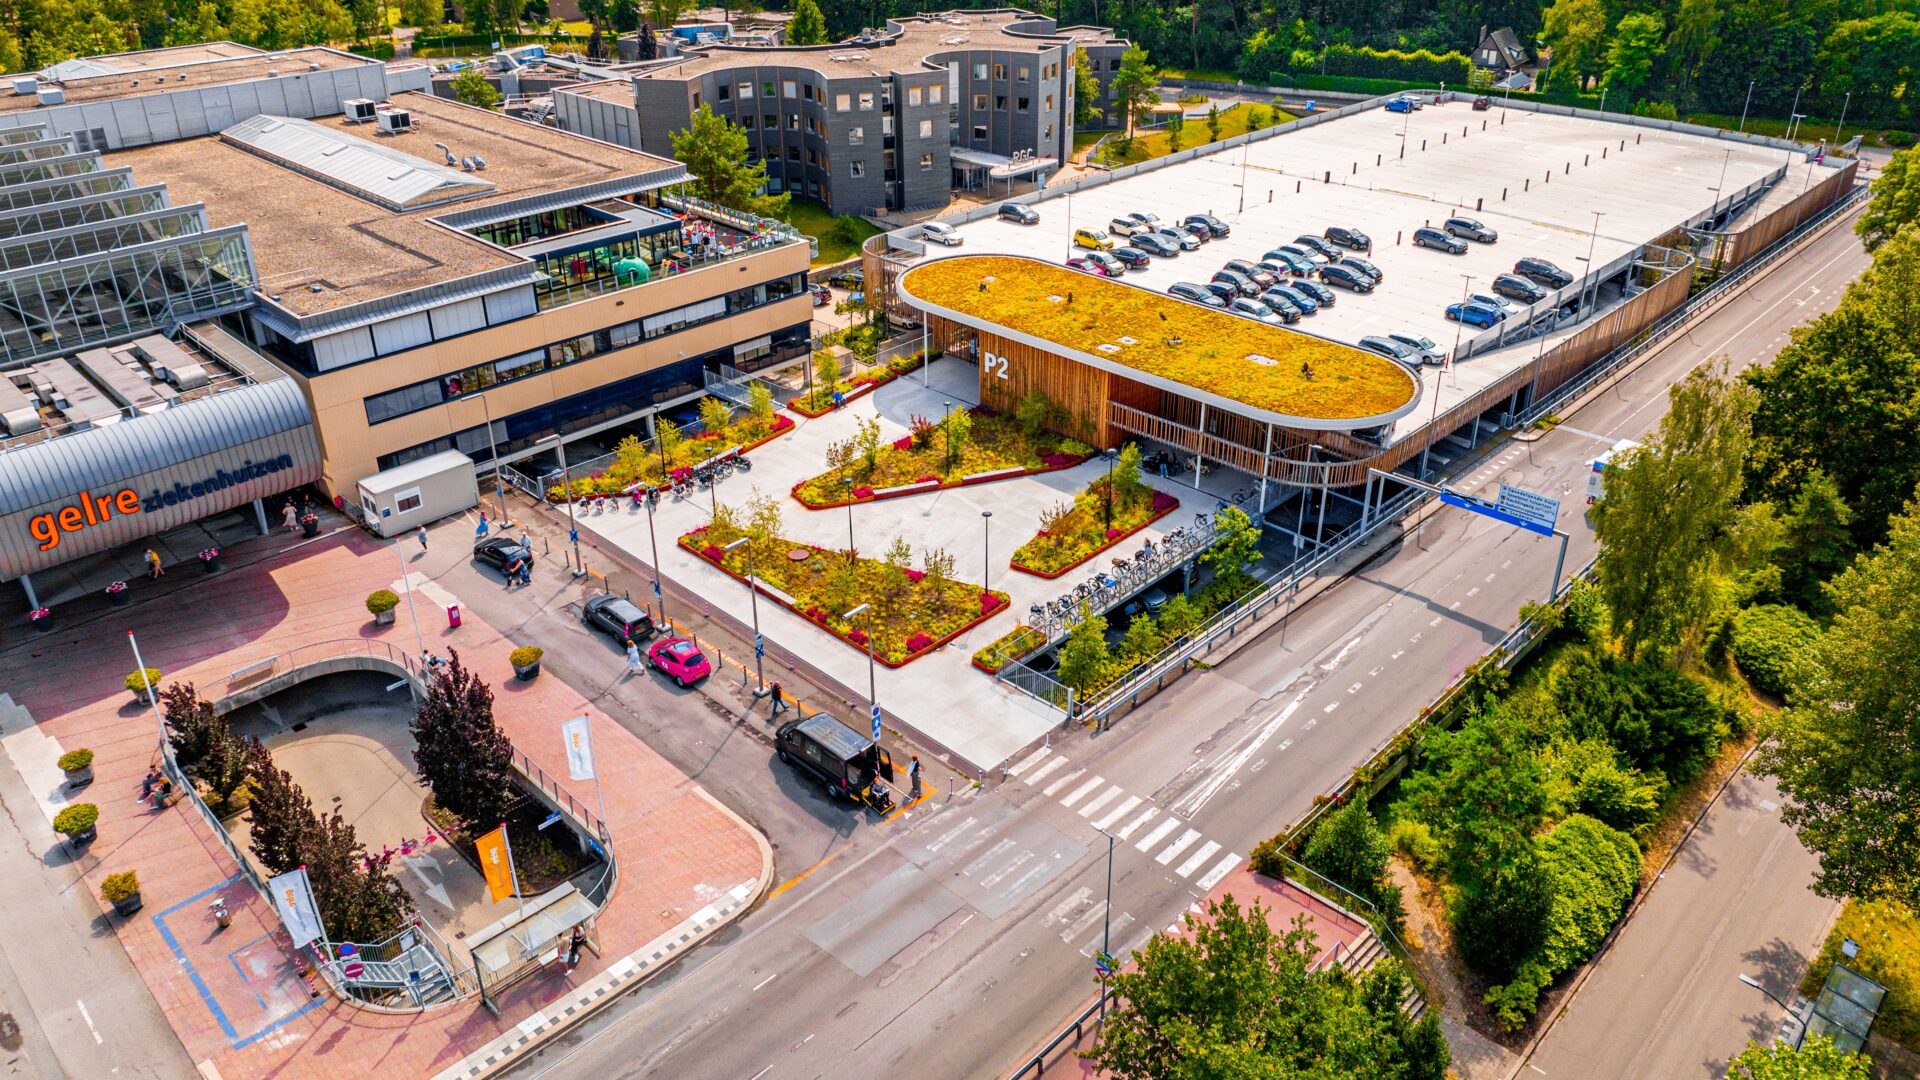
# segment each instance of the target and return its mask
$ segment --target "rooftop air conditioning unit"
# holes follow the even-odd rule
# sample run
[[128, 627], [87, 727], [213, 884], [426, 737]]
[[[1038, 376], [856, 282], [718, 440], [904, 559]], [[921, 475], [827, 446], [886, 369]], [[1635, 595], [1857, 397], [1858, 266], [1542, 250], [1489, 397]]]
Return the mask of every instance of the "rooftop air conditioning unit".
[[393, 134], [411, 131], [411, 111], [396, 108], [377, 111], [376, 116], [379, 132], [386, 134]]
[[36, 77], [18, 77], [13, 80], [13, 94], [22, 96], [36, 94], [38, 89], [38, 81]]
[[64, 89], [58, 86], [39, 87], [37, 92], [38, 104], [44, 106], [64, 104]]
[[375, 119], [376, 107], [376, 102], [370, 99], [347, 99], [342, 102], [342, 109], [346, 119], [350, 123], [361, 123], [370, 122]]

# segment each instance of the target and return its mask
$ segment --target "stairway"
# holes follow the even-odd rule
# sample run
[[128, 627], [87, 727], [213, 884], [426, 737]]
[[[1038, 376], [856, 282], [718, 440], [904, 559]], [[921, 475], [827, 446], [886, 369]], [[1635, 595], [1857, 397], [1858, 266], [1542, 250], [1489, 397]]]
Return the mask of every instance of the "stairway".
[[[1389, 954], [1378, 935], [1369, 930], [1365, 935], [1356, 941], [1350, 950], [1343, 950], [1337, 961], [1339, 965], [1357, 977], [1368, 971]], [[1417, 1022], [1425, 1012], [1426, 1003], [1418, 985], [1409, 979], [1402, 996], [1401, 1007], [1411, 1021]]]

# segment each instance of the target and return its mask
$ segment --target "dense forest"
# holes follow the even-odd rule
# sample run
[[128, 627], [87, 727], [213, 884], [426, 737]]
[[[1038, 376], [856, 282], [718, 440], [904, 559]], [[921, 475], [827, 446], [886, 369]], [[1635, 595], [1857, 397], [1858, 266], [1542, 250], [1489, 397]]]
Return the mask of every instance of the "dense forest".
[[[1752, 116], [1785, 118], [1792, 109], [1831, 120], [1845, 110], [1855, 121], [1908, 131], [1914, 129], [1913, 78], [1920, 61], [1920, 0], [1554, 0], [1545, 6], [1533, 0], [1204, 0], [1182, 5], [1133, 0], [1055, 0], [1034, 5], [1063, 24], [1109, 25], [1142, 47], [1156, 65], [1183, 71], [1228, 73], [1250, 81], [1327, 73], [1428, 78], [1437, 56], [1471, 51], [1482, 27], [1510, 26], [1530, 52], [1549, 51], [1548, 91], [1606, 93], [1623, 109], [1637, 101], [1662, 103], [1684, 113], [1740, 114], [1751, 96]], [[320, 42], [346, 43], [384, 36], [389, 5], [379, 0], [0, 0], [0, 63], [9, 71], [39, 68], [67, 57], [224, 38], [275, 48]], [[895, 0], [822, 0], [828, 35], [836, 41], [896, 14], [934, 7]], [[670, 22], [686, 0], [587, 0], [588, 17], [610, 29], [626, 29], [642, 17]], [[463, 6], [472, 33], [543, 19], [542, 0], [472, 0]], [[396, 13], [400, 26], [438, 24], [440, 0], [402, 0]]]

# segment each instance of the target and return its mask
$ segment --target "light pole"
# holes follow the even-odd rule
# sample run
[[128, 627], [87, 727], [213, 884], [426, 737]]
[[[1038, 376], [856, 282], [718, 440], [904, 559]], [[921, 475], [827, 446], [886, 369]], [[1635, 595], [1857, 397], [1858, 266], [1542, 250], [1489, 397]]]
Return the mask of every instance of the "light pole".
[[566, 493], [569, 525], [569, 537], [572, 545], [574, 565], [569, 573], [576, 578], [584, 574], [584, 568], [580, 561], [577, 522], [574, 509], [574, 498], [571, 488], [570, 474], [563, 442], [559, 434], [556, 433], [540, 440], [540, 444], [552, 443], [556, 450], [563, 475], [563, 489]]
[[652, 585], [662, 627], [671, 625], [666, 613], [660, 573], [660, 562], [654, 522], [654, 504], [658, 495], [650, 493], [645, 499], [648, 520], [650, 544], [652, 551]]
[[1738, 131], [1743, 134], [1753, 92], [1758, 80], [1750, 80], [1750, 84], [1749, 89], [1746, 95]]
[[1605, 102], [1609, 88], [1603, 86], [1603, 88], [1598, 110], [1603, 117], [1605, 110]]
[[[427, 652], [418, 619], [411, 588], [409, 571], [400, 544], [400, 540], [396, 538], [392, 546], [401, 565], [402, 574], [401, 579], [409, 609], [409, 615], [415, 629], [416, 643], [422, 655], [423, 666]], [[527, 553], [531, 558], [531, 549]], [[423, 677], [428, 673], [422, 671]]]
[[983, 600], [991, 594], [989, 580], [991, 571], [990, 548], [990, 531], [991, 519], [993, 515], [991, 510], [982, 510], [981, 515], [983, 522], [983, 561], [982, 594]]
[[1740, 973], [1737, 978], [1747, 985], [1758, 990], [1785, 1009], [1792, 1013], [1792, 1006], [1787, 1003], [1774, 994], [1755, 978], [1745, 973]]
[[1790, 121], [1787, 136], [1788, 141], [1792, 140], [1794, 127], [1801, 114], [1797, 112], [1798, 103], [1804, 90], [1805, 79], [1797, 88], [1790, 111]]
[[1114, 448], [1107, 448], [1100, 453], [1108, 464], [1107, 481], [1103, 497], [1103, 518], [1105, 527], [1110, 529], [1112, 525], [1113, 483], [1113, 471], [1118, 455], [1118, 450]]
[[491, 420], [489, 403], [482, 392], [480, 399], [483, 409], [483, 414], [487, 426], [491, 461], [496, 481], [496, 497], [502, 527], [506, 528], [512, 525], [504, 497], [504, 488], [493, 425]]
[[[1588, 264], [1588, 278], [1594, 282], [1594, 301], [1597, 302], [1598, 283], [1593, 262], [1597, 241], [1597, 236], [1600, 220], [1604, 212], [1596, 211], [1593, 230], [1590, 234], [1590, 249], [1586, 260]], [[1582, 307], [1587, 306], [1585, 285], [1583, 283], [1582, 298]]]
[[854, 565], [856, 557], [855, 552], [853, 510], [853, 477], [844, 477], [843, 484], [846, 495], [845, 503], [847, 510], [849, 537], [849, 566]]
[[1805, 118], [1805, 114], [1801, 114], [1796, 111], [1791, 114], [1789, 128], [1786, 136], [1789, 141], [1793, 140], [1799, 126], [1799, 122]]
[[[1449, 372], [1455, 364], [1462, 338], [1465, 322], [1464, 318], [1471, 282], [1474, 278], [1473, 274], [1463, 272], [1463, 287], [1460, 317], [1456, 319], [1456, 340], [1453, 350], [1449, 355], [1446, 367]], [[1437, 403], [1438, 379], [1436, 376], [1436, 416], [1437, 414]]]
[[953, 404], [951, 400], [943, 401], [942, 437], [943, 441], [943, 475], [951, 472], [952, 465], [952, 443], [950, 423], [950, 417]]
[[755, 554], [749, 537], [742, 536], [722, 548], [723, 555], [743, 545], [747, 545], [748, 574], [747, 578], [754, 635], [755, 670], [758, 687], [754, 692], [755, 697], [764, 696], [767, 692], [763, 666], [763, 646], [757, 612], [757, 595]]
[[1724, 195], [1725, 178], [1730, 161], [1732, 148], [1728, 148], [1723, 163], [1723, 169], [1718, 186], [1714, 190], [1717, 195]]
[[[1105, 914], [1105, 924], [1103, 928], [1103, 943], [1101, 951], [1107, 963], [1111, 963], [1110, 941], [1113, 875], [1113, 859], [1115, 844], [1114, 835], [1094, 825], [1095, 831], [1109, 839], [1109, 849], [1107, 861], [1107, 892]], [[1104, 1019], [1107, 998], [1106, 987], [1107, 977], [1103, 976], [1103, 989], [1101, 1001], [1101, 1015]]]
[[864, 615], [866, 627], [866, 644], [869, 663], [869, 691], [870, 713], [873, 740], [877, 742], [880, 735], [880, 709], [877, 702], [877, 684], [875, 670], [873, 629], [871, 604], [863, 603], [841, 615], [842, 620], [850, 623], [855, 616]]
[[1833, 144], [1837, 146], [1841, 143], [1841, 135], [1844, 124], [1844, 120], [1850, 104], [1850, 99], [1851, 95], [1849, 90], [1846, 95], [1843, 101], [1843, 107], [1839, 121], [1836, 125], [1835, 135], [1833, 139]]
[[1323, 40], [1320, 44], [1320, 48], [1322, 55], [1322, 76], [1325, 77], [1327, 72], [1327, 42]]

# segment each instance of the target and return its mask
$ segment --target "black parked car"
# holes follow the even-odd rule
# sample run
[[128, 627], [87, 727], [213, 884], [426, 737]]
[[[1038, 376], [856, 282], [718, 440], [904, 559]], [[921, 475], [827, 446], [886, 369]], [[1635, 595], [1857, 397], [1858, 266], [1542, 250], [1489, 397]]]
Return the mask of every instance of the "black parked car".
[[473, 550], [473, 558], [503, 571], [515, 562], [523, 560], [531, 562], [534, 557], [532, 552], [517, 539], [507, 535], [497, 535], [478, 541]]
[[1413, 347], [1386, 337], [1378, 336], [1366, 336], [1357, 343], [1360, 347], [1417, 368], [1421, 362]]
[[1263, 287], [1245, 274], [1229, 269], [1224, 269], [1215, 273], [1212, 282], [1230, 285], [1240, 296], [1249, 297], [1258, 296]]
[[1025, 225], [1031, 225], [1039, 223], [1040, 219], [1039, 213], [1031, 207], [1024, 204], [1009, 202], [1000, 205], [997, 212], [997, 216], [1002, 219]]
[[1526, 277], [1515, 274], [1503, 274], [1496, 277], [1492, 285], [1492, 290], [1498, 295], [1529, 304], [1544, 300], [1549, 295], [1548, 291]]
[[1445, 231], [1429, 227], [1424, 227], [1415, 230], [1412, 236], [1412, 242], [1414, 246], [1426, 247], [1456, 255], [1463, 254], [1467, 251], [1468, 245]]
[[1575, 280], [1574, 276], [1546, 260], [1534, 257], [1526, 257], [1517, 261], [1514, 267], [1515, 273], [1553, 289], [1565, 288]]
[[1490, 244], [1498, 240], [1498, 232], [1474, 219], [1463, 217], [1451, 217], [1443, 225], [1444, 231], [1453, 236]]
[[1376, 283], [1371, 277], [1343, 261], [1323, 267], [1319, 271], [1320, 278], [1323, 283], [1362, 293], [1373, 292]]
[[1304, 293], [1322, 306], [1333, 306], [1336, 302], [1336, 295], [1333, 291], [1318, 283], [1305, 279], [1300, 279], [1288, 283], [1290, 288]]
[[868, 738], [823, 712], [803, 719], [788, 722], [777, 730], [775, 742], [778, 758], [821, 783], [830, 799], [864, 802], [882, 812], [891, 804], [887, 788], [876, 780], [893, 781], [895, 772], [888, 752]]
[[1365, 259], [1350, 254], [1342, 258], [1339, 264], [1358, 271], [1369, 278], [1376, 284], [1384, 281], [1384, 274], [1376, 265]]
[[1148, 253], [1138, 248], [1130, 246], [1118, 247], [1111, 252], [1112, 256], [1120, 262], [1128, 269], [1141, 269], [1147, 267], [1151, 261]]
[[1193, 214], [1185, 217], [1184, 222], [1189, 225], [1199, 225], [1205, 228], [1211, 237], [1218, 238], [1230, 236], [1230, 229], [1228, 225], [1219, 219], [1209, 214]]
[[1129, 237], [1129, 245], [1146, 253], [1151, 256], [1165, 258], [1178, 256], [1180, 248], [1157, 232], [1141, 232]]
[[1325, 239], [1338, 246], [1354, 250], [1365, 250], [1371, 248], [1371, 241], [1367, 234], [1356, 228], [1341, 226], [1334, 226], [1326, 229], [1324, 235]]
[[1230, 282], [1216, 279], [1204, 284], [1203, 288], [1220, 301], [1220, 307], [1227, 307], [1231, 301], [1240, 298], [1242, 294], [1237, 286]]
[[836, 273], [829, 277], [828, 284], [850, 290], [862, 290], [864, 286], [864, 275], [863, 268], [856, 266]]
[[1168, 287], [1167, 293], [1172, 296], [1214, 308], [1224, 308], [1227, 302], [1212, 289], [1206, 286], [1188, 282], [1176, 282]]
[[618, 644], [624, 645], [629, 640], [637, 642], [653, 635], [656, 629], [645, 612], [623, 596], [607, 594], [590, 598], [583, 606], [583, 620], [589, 628], [608, 635]]
[[1341, 252], [1340, 248], [1321, 237], [1308, 234], [1303, 234], [1295, 238], [1295, 244], [1324, 255], [1330, 261], [1336, 261], [1340, 258]]

